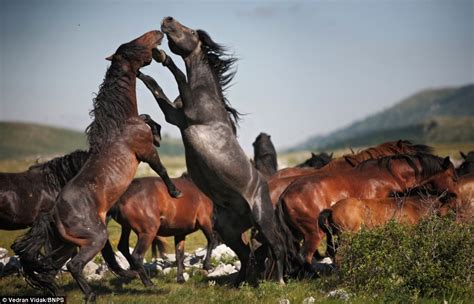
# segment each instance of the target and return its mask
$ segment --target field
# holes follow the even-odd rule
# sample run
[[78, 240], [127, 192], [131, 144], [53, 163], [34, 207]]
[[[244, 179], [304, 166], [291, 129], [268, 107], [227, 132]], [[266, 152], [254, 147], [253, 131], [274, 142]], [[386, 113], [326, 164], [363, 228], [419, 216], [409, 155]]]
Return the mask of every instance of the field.
[[[224, 278], [217, 282], [209, 282], [201, 271], [195, 270], [190, 270], [191, 277], [189, 281], [182, 285], [175, 283], [175, 273], [161, 274], [153, 278], [155, 286], [151, 288], [145, 288], [138, 279], [128, 284], [123, 284], [112, 275], [108, 274], [105, 280], [91, 282], [92, 286], [99, 294], [98, 303], [256, 303], [285, 303], [279, 301], [286, 298], [292, 303], [301, 303], [309, 297], [313, 297], [316, 303], [342, 303], [346, 301], [337, 297], [328, 297], [328, 293], [340, 288], [337, 277], [333, 276], [310, 280], [294, 281], [289, 281], [286, 286], [280, 286], [273, 282], [265, 282], [256, 288], [245, 285], [239, 289], [232, 287], [229, 283], [232, 278]], [[29, 287], [20, 276], [0, 277], [0, 295], [41, 295], [41, 293]], [[68, 273], [60, 275], [61, 286], [67, 296], [68, 303], [81, 303], [82, 294]], [[447, 144], [435, 146], [435, 153], [441, 155], [450, 155], [454, 160], [459, 158], [458, 150], [467, 151], [474, 150], [474, 144], [458, 145]], [[35, 159], [0, 160], [0, 171], [16, 172], [24, 170], [36, 161]], [[172, 176], [178, 176], [185, 170], [183, 157], [175, 156], [164, 156], [163, 161]], [[279, 156], [280, 166], [291, 166], [308, 158], [310, 152], [295, 152]], [[442, 303], [445, 299], [450, 303], [470, 303], [470, 298], [447, 295], [442, 298], [419, 298], [412, 300], [419, 303]], [[355, 294], [350, 294], [350, 303], [380, 303], [384, 296], [376, 298], [372, 295], [361, 291]], [[199, 247], [204, 247], [206, 243], [202, 233], [197, 232], [187, 237], [186, 251], [192, 251]], [[0, 231], [0, 247], [8, 248], [17, 236], [21, 235], [25, 231]], [[120, 226], [113, 221], [109, 225], [109, 233], [112, 244], [116, 248], [120, 233]], [[145, 176], [154, 174], [147, 165], [140, 167], [137, 176]], [[168, 252], [174, 252], [172, 239], [168, 238]], [[338, 156], [351, 151], [345, 150], [332, 151]], [[131, 246], [135, 244], [136, 236], [132, 234]], [[150, 260], [151, 256], [148, 252], [145, 259]]]

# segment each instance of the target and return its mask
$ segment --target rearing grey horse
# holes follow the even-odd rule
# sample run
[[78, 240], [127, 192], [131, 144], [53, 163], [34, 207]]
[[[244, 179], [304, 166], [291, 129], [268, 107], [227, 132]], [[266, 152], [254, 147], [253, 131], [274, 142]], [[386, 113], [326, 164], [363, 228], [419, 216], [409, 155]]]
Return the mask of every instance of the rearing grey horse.
[[225, 243], [237, 253], [242, 265], [237, 282], [250, 278], [247, 274], [250, 251], [249, 247], [242, 241], [241, 234], [253, 225], [260, 230], [269, 246], [271, 255], [277, 262], [277, 272], [278, 280], [283, 283], [284, 266], [289, 248], [287, 238], [291, 235], [281, 216], [276, 216], [269, 196], [267, 182], [252, 165], [236, 139], [236, 125], [239, 113], [232, 108], [224, 96], [223, 91], [234, 75], [230, 70], [236, 59], [228, 56], [224, 48], [213, 41], [207, 33], [201, 30], [195, 31], [182, 25], [171, 17], [165, 17], [162, 23], [162, 30], [166, 35], [172, 52], [182, 57], [186, 65], [187, 76], [177, 68], [172, 59], [162, 51], [154, 53], [155, 60], [164, 64], [173, 74], [177, 82], [180, 95], [174, 102], [170, 102], [156, 82], [149, 76], [139, 73], [138, 76], [152, 92], [168, 122], [179, 127], [184, 143], [187, 169], [194, 182], [215, 203], [216, 220], [215, 227]]

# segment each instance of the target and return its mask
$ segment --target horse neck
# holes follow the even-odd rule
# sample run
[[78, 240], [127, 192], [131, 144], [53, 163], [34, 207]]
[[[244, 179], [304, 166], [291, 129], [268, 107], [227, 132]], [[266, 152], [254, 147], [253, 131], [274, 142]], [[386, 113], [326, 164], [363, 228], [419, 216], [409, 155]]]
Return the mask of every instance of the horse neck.
[[[218, 80], [209, 64], [207, 62], [200, 48], [197, 48], [196, 50], [184, 59], [185, 63], [188, 80], [188, 84], [189, 84], [191, 88], [202, 86], [208, 89], [216, 98], [211, 99], [219, 101], [222, 97], [222, 88], [221, 88]], [[193, 98], [193, 100], [189, 102], [195, 102]]]
[[421, 170], [418, 163], [416, 163], [420, 171], [416, 172], [405, 160], [392, 160], [390, 166], [391, 167], [392, 175], [399, 184], [402, 189], [406, 189], [418, 187], [421, 183]]
[[[116, 90], [119, 96], [124, 96], [130, 104], [130, 110], [131, 110], [128, 114], [129, 117], [133, 117], [138, 116], [137, 102], [136, 91], [136, 76], [137, 70], [133, 69], [131, 66], [123, 67], [120, 65], [115, 67], [111, 67], [119, 70], [120, 76], [114, 80], [115, 84], [110, 90]], [[112, 63], [113, 65], [116, 63]]]

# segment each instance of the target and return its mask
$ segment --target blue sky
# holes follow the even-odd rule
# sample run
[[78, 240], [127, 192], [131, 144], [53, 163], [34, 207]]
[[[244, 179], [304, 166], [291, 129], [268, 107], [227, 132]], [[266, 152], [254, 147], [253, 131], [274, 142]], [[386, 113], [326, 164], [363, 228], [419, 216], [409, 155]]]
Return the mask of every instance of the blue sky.
[[[97, 92], [108, 65], [104, 58], [113, 53], [118, 46], [152, 29], [159, 29], [161, 18], [171, 15], [189, 27], [204, 29], [218, 42], [227, 46], [240, 59], [234, 85], [228, 90], [228, 97], [234, 107], [246, 114], [239, 130], [239, 140], [246, 151], [251, 152], [251, 144], [260, 131], [270, 133], [275, 144], [280, 149], [302, 141], [312, 135], [326, 133], [381, 110], [422, 89], [442, 86], [457, 86], [474, 82], [474, 0], [420, 1], [245, 1], [101, 1], [1, 0], [0, 5], [0, 66], [0, 120], [31, 121], [83, 130], [91, 122], [88, 113], [92, 105], [93, 92]], [[163, 132], [179, 137], [178, 129], [166, 123], [148, 90], [140, 82], [137, 88], [140, 112], [150, 114], [163, 125]], [[171, 99], [177, 95], [176, 85], [169, 72], [160, 65], [155, 64], [143, 70], [156, 78]], [[180, 57], [174, 59], [182, 66]], [[162, 47], [167, 50], [166, 41]]]

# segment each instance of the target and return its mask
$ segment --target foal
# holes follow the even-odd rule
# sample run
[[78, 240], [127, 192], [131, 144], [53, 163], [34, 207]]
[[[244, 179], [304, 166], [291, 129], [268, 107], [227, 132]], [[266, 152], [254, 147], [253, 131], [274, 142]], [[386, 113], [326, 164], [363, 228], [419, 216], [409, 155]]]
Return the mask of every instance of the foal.
[[[54, 282], [56, 274], [62, 265], [72, 256], [71, 260], [67, 263], [67, 267], [85, 295], [86, 302], [94, 302], [95, 295], [82, 273], [84, 267], [104, 246], [107, 240], [107, 231], [105, 221], [107, 212], [126, 190], [133, 179], [140, 161], [145, 161], [162, 177], [171, 196], [177, 197], [181, 194], [172, 183], [154, 147], [152, 129], [138, 116], [135, 86], [138, 69], [149, 64], [152, 59], [152, 52], [161, 42], [163, 35], [160, 31], [151, 31], [136, 39], [120, 46], [114, 54], [107, 59], [112, 61], [98, 94], [94, 101], [94, 108], [91, 112], [95, 119], [86, 129], [90, 147], [90, 156], [80, 171], [63, 189], [59, 195], [54, 209], [36, 222], [26, 235], [15, 241], [12, 247], [20, 257], [25, 278], [32, 286], [46, 290], [54, 294], [56, 289]], [[53, 254], [44, 256], [42, 248], [47, 252], [54, 249]], [[78, 252], [74, 254], [78, 246]]]

